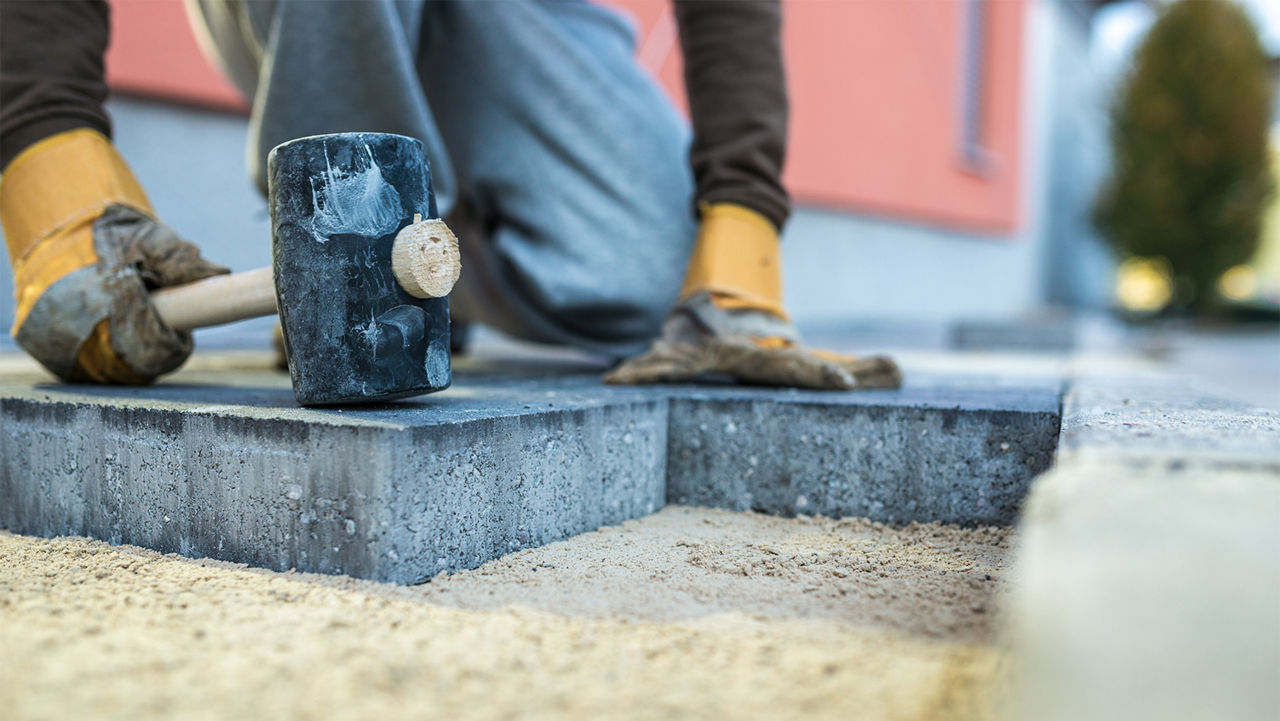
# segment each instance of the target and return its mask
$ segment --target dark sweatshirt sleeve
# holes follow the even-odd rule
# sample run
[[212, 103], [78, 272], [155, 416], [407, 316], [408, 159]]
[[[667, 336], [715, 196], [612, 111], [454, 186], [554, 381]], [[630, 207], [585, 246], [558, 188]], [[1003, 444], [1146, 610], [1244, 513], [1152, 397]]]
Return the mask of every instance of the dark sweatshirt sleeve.
[[110, 122], [103, 105], [107, 95], [104, 71], [104, 58], [109, 36], [109, 8], [102, 0], [0, 0], [0, 168], [6, 167], [23, 149], [44, 138], [63, 131], [81, 127], [93, 128], [109, 136]]
[[780, 229], [790, 213], [790, 199], [780, 180], [786, 149], [788, 103], [781, 54], [781, 9], [778, 0], [675, 0], [675, 12], [684, 59], [685, 79], [694, 135], [690, 158], [696, 186], [695, 204], [726, 202], [738, 204], [760, 212]]

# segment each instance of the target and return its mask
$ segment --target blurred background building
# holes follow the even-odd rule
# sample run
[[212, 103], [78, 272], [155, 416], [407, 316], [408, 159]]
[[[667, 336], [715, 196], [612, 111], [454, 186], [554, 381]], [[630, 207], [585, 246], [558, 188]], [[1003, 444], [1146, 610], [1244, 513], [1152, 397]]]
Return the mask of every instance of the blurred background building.
[[[1114, 263], [1088, 223], [1089, 209], [1108, 164], [1106, 113], [1110, 93], [1155, 12], [1145, 0], [1111, 3], [1094, 0], [867, 0], [844, 2], [785, 1], [784, 41], [793, 108], [787, 182], [799, 206], [785, 234], [786, 302], [801, 327], [897, 322], [944, 325], [958, 320], [1019, 318], [1055, 307], [1101, 308], [1110, 305]], [[203, 56], [180, 1], [113, 0], [113, 41], [108, 60], [116, 143], [142, 180], [161, 218], [201, 245], [208, 256], [241, 271], [270, 262], [266, 203], [251, 186], [244, 167], [248, 104]], [[608, 0], [634, 19], [639, 60], [659, 78], [677, 104], [684, 105], [676, 28], [668, 0]], [[1253, 10], [1273, 56], [1280, 55], [1280, 19], [1259, 0]], [[0, 323], [12, 322], [10, 273], [0, 273]], [[269, 324], [260, 321], [203, 333], [216, 337], [264, 333]]]

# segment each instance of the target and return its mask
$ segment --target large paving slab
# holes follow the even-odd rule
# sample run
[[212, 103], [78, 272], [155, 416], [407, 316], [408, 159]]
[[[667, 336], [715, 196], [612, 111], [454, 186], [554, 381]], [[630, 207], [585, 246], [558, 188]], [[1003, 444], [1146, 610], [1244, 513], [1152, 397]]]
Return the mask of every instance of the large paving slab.
[[894, 392], [828, 393], [725, 387], [610, 388], [600, 384], [597, 373], [507, 364], [501, 374], [461, 367], [454, 387], [440, 394], [363, 409], [323, 410], [297, 408], [284, 375], [233, 360], [221, 365], [200, 364], [152, 387], [128, 389], [62, 385], [22, 367], [0, 373], [0, 525], [18, 532], [41, 535], [74, 534], [257, 565], [410, 582], [655, 511], [668, 500], [785, 514], [862, 515], [885, 521], [1011, 522], [1030, 480], [1049, 464], [1057, 435], [1061, 381], [1051, 375], [1002, 380], [981, 374], [910, 372], [908, 388]]
[[1059, 452], [1059, 462], [1103, 461], [1145, 466], [1155, 464], [1178, 469], [1194, 466], [1210, 469], [1264, 470], [1280, 474], [1280, 412], [1224, 397], [1184, 377], [1155, 370], [1137, 374], [1084, 367], [1077, 371], [1063, 400], [1062, 429]]
[[655, 511], [665, 503], [666, 405], [662, 399], [628, 395], [611, 397], [531, 387], [518, 381], [466, 383], [451, 393], [359, 411], [298, 409], [287, 386], [272, 376], [241, 373], [236, 386], [172, 382], [143, 389], [107, 389], [50, 384], [6, 385], [0, 393], [0, 464], [0, 523], [15, 531], [45, 535], [78, 534], [188, 555], [215, 557], [279, 569], [293, 568], [405, 582], [419, 581], [440, 571], [474, 566], [509, 551], [542, 544]]
[[1036, 483], [1021, 530], [1010, 619], [1018, 685], [1016, 718], [1043, 721], [1162, 719], [1173, 721], [1211, 718], [1268, 721], [1280, 715], [1280, 559], [1280, 477], [1266, 473], [1196, 468], [1172, 475], [1163, 469], [1081, 463], [1058, 468]]
[[1014, 588], [1007, 614], [1016, 672], [1014, 717], [1044, 721], [1075, 719], [1275, 719], [1280, 709], [1280, 556], [1280, 413], [1223, 398], [1158, 369], [1129, 375], [1084, 362], [1075, 370], [1064, 404], [1061, 445], [1055, 468], [1033, 484], [1020, 525]]
[[1031, 480], [1051, 465], [1058, 439], [1060, 380], [1026, 381], [1013, 387], [983, 379], [917, 373], [905, 390], [834, 394], [790, 390], [682, 389], [671, 396], [667, 498], [672, 502], [789, 515], [861, 516], [887, 522], [929, 521], [1007, 525], [1013, 523]]

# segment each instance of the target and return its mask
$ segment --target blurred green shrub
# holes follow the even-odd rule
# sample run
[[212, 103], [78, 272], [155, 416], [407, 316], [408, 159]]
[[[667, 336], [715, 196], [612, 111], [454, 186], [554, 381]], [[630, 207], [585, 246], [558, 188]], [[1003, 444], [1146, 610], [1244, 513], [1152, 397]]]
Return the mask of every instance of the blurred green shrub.
[[1112, 111], [1113, 174], [1095, 203], [1094, 222], [1122, 255], [1166, 258], [1174, 277], [1173, 305], [1201, 311], [1216, 303], [1215, 283], [1225, 269], [1250, 259], [1258, 244], [1266, 205], [1273, 190], [1268, 147], [1272, 87], [1266, 58], [1253, 25], [1240, 7], [1228, 0], [1181, 0], [1165, 8], [1137, 52], [1135, 62]]

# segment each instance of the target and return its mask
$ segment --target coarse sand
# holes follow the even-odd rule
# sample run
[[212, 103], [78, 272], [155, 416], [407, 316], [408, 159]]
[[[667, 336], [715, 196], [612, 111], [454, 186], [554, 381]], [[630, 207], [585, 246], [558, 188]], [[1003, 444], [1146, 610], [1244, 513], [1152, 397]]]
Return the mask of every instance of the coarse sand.
[[45, 540], [0, 532], [0, 717], [7, 719], [317, 719], [322, 718], [571, 719], [970, 719], [991, 717], [1002, 701], [1006, 658], [993, 637], [1010, 530], [929, 524], [892, 527], [857, 519], [781, 518], [675, 506], [649, 517], [502, 558], [413, 588], [312, 574], [280, 573], [73, 538]]

